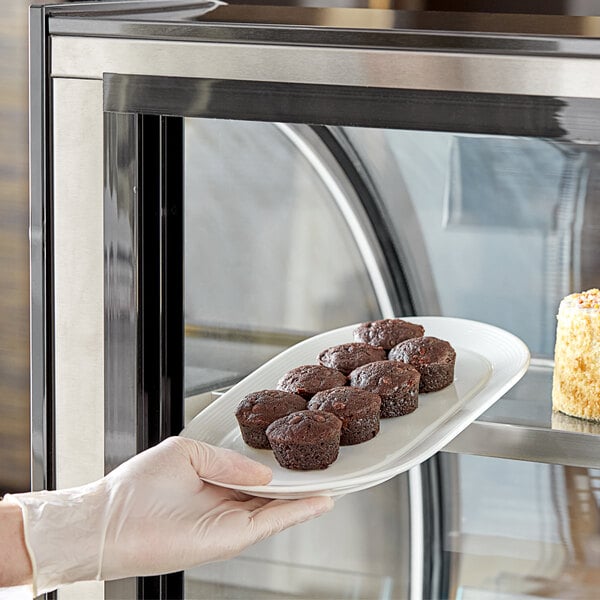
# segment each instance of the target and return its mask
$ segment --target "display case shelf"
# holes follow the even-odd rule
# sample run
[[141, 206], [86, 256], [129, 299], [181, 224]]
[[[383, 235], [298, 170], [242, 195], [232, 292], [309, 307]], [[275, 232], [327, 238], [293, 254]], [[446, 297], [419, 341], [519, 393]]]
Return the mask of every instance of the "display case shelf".
[[552, 411], [551, 393], [553, 365], [550, 360], [532, 359], [530, 369], [519, 383], [449, 444], [443, 449], [449, 452], [595, 468], [600, 468], [600, 423], [577, 419]]

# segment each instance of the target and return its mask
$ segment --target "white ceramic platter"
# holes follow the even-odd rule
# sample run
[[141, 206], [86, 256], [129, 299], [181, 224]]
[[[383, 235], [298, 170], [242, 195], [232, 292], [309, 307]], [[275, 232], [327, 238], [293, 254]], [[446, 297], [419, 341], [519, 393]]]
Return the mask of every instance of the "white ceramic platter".
[[423, 325], [426, 334], [450, 341], [457, 354], [454, 383], [441, 391], [420, 395], [417, 411], [405, 416], [382, 420], [379, 434], [370, 441], [353, 446], [341, 447], [338, 459], [325, 470], [295, 471], [280, 467], [271, 451], [253, 449], [243, 442], [235, 416], [236, 406], [247, 393], [265, 389], [274, 389], [281, 376], [290, 369], [303, 364], [316, 364], [318, 355], [324, 348], [352, 341], [356, 324], [329, 331], [307, 339], [276, 356], [238, 383], [195, 417], [182, 432], [183, 436], [235, 450], [267, 465], [273, 470], [273, 480], [266, 486], [228, 486], [254, 495], [276, 498], [294, 498], [315, 495], [342, 495], [374, 486], [426, 460], [446, 445], [515, 384], [526, 373], [530, 356], [527, 346], [513, 334], [488, 324], [456, 318], [434, 317], [402, 318]]

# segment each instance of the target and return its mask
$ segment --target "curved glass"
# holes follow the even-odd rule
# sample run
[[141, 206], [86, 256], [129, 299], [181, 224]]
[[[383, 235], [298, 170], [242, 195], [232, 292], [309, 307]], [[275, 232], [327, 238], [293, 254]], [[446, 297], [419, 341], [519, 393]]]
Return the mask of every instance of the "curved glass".
[[[231, 384], [286, 347], [317, 332], [381, 316], [382, 293], [374, 288], [372, 266], [366, 266], [364, 252], [335, 195], [344, 194], [327, 168], [327, 152], [313, 135], [300, 139], [286, 128], [271, 123], [187, 119], [185, 125], [185, 304], [186, 418], [190, 418], [217, 396], [219, 388]], [[185, 572], [186, 597], [198, 599], [352, 598], [361, 599], [407, 597], [408, 591], [409, 550], [408, 479], [403, 475], [376, 488], [341, 499], [335, 511], [314, 522], [303, 524], [253, 547], [235, 559]], [[323, 531], [327, 531], [328, 543], [323, 545]]]
[[443, 468], [447, 509], [443, 545], [448, 567], [452, 597], [467, 600], [557, 598], [592, 598], [597, 595], [600, 537], [598, 533], [598, 521], [600, 517], [600, 474], [597, 469], [462, 455], [444, 455]]
[[[333, 200], [331, 190], [282, 129], [271, 123], [187, 119], [185, 131], [186, 172], [185, 177], [185, 295], [187, 392], [197, 391], [207, 370], [227, 381], [241, 377], [287, 346], [317, 332], [376, 317], [380, 310], [366, 267], [348, 226]], [[215, 388], [209, 376], [208, 387]]]
[[[497, 325], [512, 332], [526, 342], [534, 356], [553, 357], [556, 311], [561, 298], [569, 293], [597, 285], [598, 262], [596, 220], [599, 208], [596, 179], [592, 176], [597, 152], [596, 147], [537, 138], [461, 134], [441, 132], [345, 128], [346, 133], [361, 156], [379, 188], [411, 278], [411, 289], [419, 313], [469, 318]], [[390, 171], [401, 184], [390, 185]], [[373, 159], [373, 148], [377, 146], [379, 154]]]

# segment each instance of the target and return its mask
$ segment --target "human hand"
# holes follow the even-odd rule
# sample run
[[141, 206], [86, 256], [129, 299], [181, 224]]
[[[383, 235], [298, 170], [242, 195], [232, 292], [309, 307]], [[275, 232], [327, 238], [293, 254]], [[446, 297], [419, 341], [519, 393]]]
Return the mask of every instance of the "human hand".
[[238, 491], [206, 483], [202, 478], [224, 483], [244, 485], [264, 485], [272, 479], [270, 469], [237, 453], [180, 437], [173, 437], [127, 461], [101, 480], [85, 486], [52, 492], [36, 492], [5, 497], [20, 504], [24, 512], [25, 535], [32, 560], [36, 595], [74, 581], [94, 579], [106, 580], [171, 572], [214, 561], [231, 558], [252, 544], [286, 528], [324, 513], [334, 505], [329, 497], [317, 497], [295, 500], [272, 500], [249, 496]]

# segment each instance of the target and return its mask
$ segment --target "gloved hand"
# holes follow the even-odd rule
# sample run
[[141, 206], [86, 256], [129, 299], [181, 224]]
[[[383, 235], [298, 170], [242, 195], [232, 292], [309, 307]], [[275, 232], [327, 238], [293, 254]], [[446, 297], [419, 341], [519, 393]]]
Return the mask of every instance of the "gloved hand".
[[204, 482], [203, 477], [214, 481], [243, 485], [263, 485], [271, 480], [271, 469], [235, 452], [181, 437], [172, 437], [127, 461], [105, 477], [93, 483], [70, 489], [6, 495], [3, 501], [19, 503], [23, 511], [25, 536], [33, 567], [34, 596], [68, 583], [93, 579], [106, 580], [171, 572], [210, 562], [233, 557], [248, 546], [288, 527], [321, 514], [332, 508], [333, 502], [329, 497], [316, 497], [296, 500], [272, 500], [249, 496], [240, 492]]

